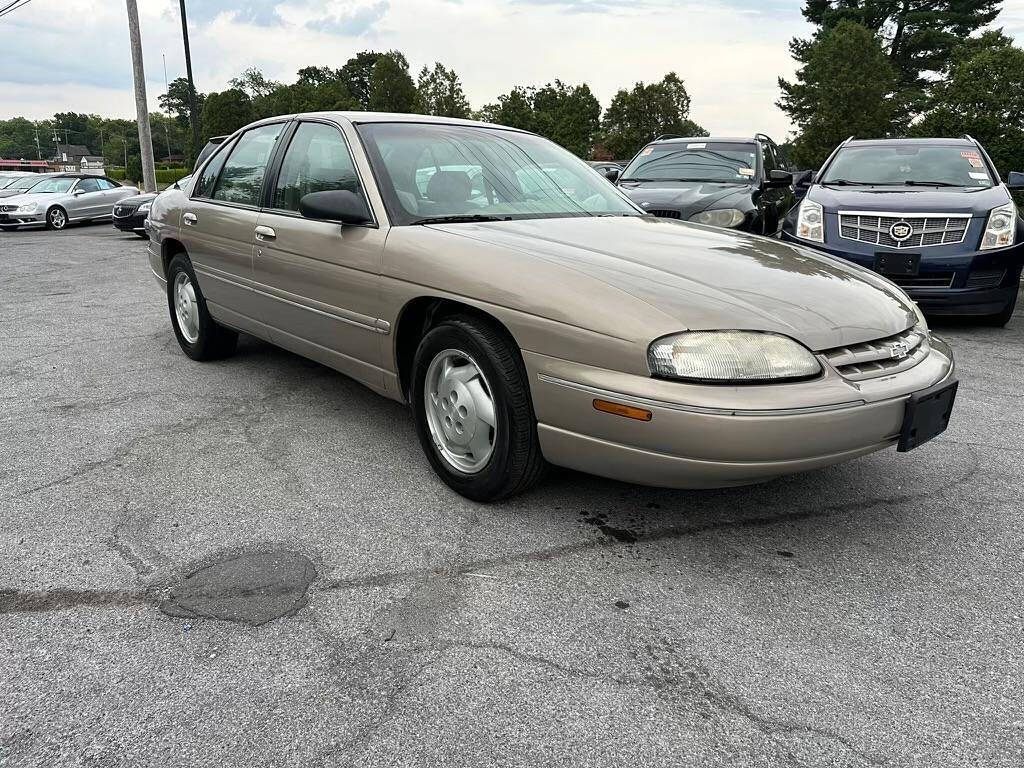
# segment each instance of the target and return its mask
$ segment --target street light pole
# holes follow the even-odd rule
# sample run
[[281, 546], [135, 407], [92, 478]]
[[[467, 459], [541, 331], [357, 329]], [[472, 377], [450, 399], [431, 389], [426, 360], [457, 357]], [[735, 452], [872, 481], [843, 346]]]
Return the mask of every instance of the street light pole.
[[126, 0], [133, 64], [134, 85], [138, 128], [142, 166], [144, 192], [156, 192], [156, 183], [152, 141], [146, 93], [144, 68], [137, 5], [136, 0]]
[[189, 104], [193, 141], [192, 158], [196, 158], [200, 150], [200, 134], [199, 117], [197, 107], [197, 99], [192, 70], [186, 11], [185, 0], [179, 0], [187, 78], [189, 90]]

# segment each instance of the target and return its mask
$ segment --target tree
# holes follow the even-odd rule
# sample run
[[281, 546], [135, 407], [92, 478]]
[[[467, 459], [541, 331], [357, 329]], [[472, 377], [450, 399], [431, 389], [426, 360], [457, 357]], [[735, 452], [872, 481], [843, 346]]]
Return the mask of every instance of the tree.
[[[167, 87], [167, 92], [158, 97], [159, 104], [164, 111], [174, 117], [184, 129], [188, 129], [190, 125], [190, 104], [188, 80], [182, 76], [171, 81]], [[206, 94], [196, 92], [197, 110], [201, 113]]]
[[587, 85], [568, 86], [557, 79], [542, 88], [535, 90], [532, 95], [535, 131], [568, 149], [580, 157], [590, 157], [594, 143], [600, 129], [601, 106]]
[[457, 118], [468, 118], [471, 112], [469, 103], [465, 96], [459, 77], [454, 70], [447, 69], [438, 61], [431, 70], [424, 66], [419, 74], [417, 86], [419, 111], [425, 114]]
[[868, 29], [854, 21], [842, 21], [817, 39], [807, 52], [806, 62], [797, 73], [797, 82], [791, 83], [778, 79], [784, 94], [778, 104], [801, 130], [794, 144], [793, 161], [800, 166], [817, 167], [837, 145], [851, 135], [866, 138], [890, 136], [899, 127], [903, 109], [897, 96], [898, 76], [879, 39]]
[[253, 110], [252, 101], [247, 93], [239, 89], [233, 88], [222, 92], [209, 94], [206, 98], [201, 117], [202, 135], [204, 142], [212, 136], [229, 134], [252, 121]]
[[950, 76], [938, 89], [933, 107], [914, 128], [913, 132], [918, 136], [949, 137], [968, 133], [983, 144], [1001, 174], [1014, 170], [1023, 170], [1024, 160], [1024, 50], [1015, 47], [1010, 39], [997, 32], [967, 41], [956, 53]]
[[948, 72], [954, 49], [974, 32], [990, 24], [999, 13], [1001, 0], [806, 0], [803, 16], [818, 28], [812, 40], [792, 39], [790, 46], [793, 56], [803, 65], [807, 64], [811, 48], [818, 38], [845, 21], [854, 21], [877, 35], [896, 73], [899, 88], [908, 104], [915, 107], [921, 107], [929, 89], [929, 74]]
[[243, 91], [249, 95], [250, 99], [257, 100], [268, 96], [281, 84], [267, 79], [260, 70], [250, 67], [237, 77], [228, 81], [233, 88]]
[[369, 109], [383, 112], [416, 113], [417, 99], [416, 87], [408, 70], [408, 62], [399, 51], [393, 51], [381, 55], [373, 67], [370, 77]]
[[498, 97], [497, 103], [484, 106], [478, 115], [480, 119], [500, 125], [531, 131], [535, 131], [536, 123], [532, 101], [532, 94], [528, 89], [518, 86], [507, 94]]
[[681, 79], [674, 72], [670, 72], [658, 83], [646, 84], [638, 81], [630, 91], [620, 90], [614, 97], [604, 117], [602, 147], [615, 158], [628, 159], [645, 144], [662, 134], [673, 134], [687, 136], [707, 136], [707, 131], [689, 119], [690, 98]]
[[384, 54], [373, 51], [363, 51], [350, 58], [340, 70], [341, 78], [351, 96], [359, 103], [359, 110], [370, 110], [371, 75], [376, 64]]
[[[35, 142], [35, 125], [27, 119], [22, 117], [16, 117], [9, 120], [0, 121], [0, 158], [11, 159], [37, 159], [37, 150]], [[40, 143], [44, 159], [52, 154], [53, 146], [44, 144], [50, 138], [49, 134], [40, 129]]]

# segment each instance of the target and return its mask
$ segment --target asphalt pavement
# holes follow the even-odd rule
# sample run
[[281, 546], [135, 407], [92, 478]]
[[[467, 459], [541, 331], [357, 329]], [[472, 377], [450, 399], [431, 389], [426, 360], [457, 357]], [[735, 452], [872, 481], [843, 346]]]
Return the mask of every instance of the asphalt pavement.
[[1018, 768], [1024, 763], [1024, 416], [1024, 310], [1004, 330], [948, 323], [937, 330], [954, 345], [962, 385], [949, 432], [910, 454], [885, 451], [838, 466], [749, 488], [707, 492], [656, 490], [558, 471], [529, 495], [492, 507], [467, 502], [436, 480], [421, 453], [408, 411], [326, 368], [244, 336], [235, 358], [197, 365], [179, 351], [140, 239], [98, 226], [0, 234], [0, 766], [418, 766], [888, 766]]

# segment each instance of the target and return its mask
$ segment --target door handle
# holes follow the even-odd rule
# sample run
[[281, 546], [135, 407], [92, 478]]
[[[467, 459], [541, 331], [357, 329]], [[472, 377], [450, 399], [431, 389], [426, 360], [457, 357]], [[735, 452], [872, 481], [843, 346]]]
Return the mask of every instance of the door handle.
[[183, 223], [190, 226], [196, 224], [198, 221], [198, 217], [194, 214], [190, 212], [183, 213]]
[[276, 234], [275, 230], [269, 227], [260, 225], [262, 226], [256, 226], [254, 231], [256, 239], [262, 241], [268, 241], [276, 239]]

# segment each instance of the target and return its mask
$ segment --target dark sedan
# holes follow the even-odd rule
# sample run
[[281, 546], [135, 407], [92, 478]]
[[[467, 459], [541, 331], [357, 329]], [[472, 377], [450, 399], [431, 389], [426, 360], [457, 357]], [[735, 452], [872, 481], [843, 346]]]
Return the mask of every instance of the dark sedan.
[[148, 217], [151, 204], [157, 195], [153, 193], [147, 193], [121, 200], [114, 207], [112, 211], [112, 220], [114, 228], [126, 232], [130, 232], [148, 240], [148, 235], [145, 228], [145, 222]]

